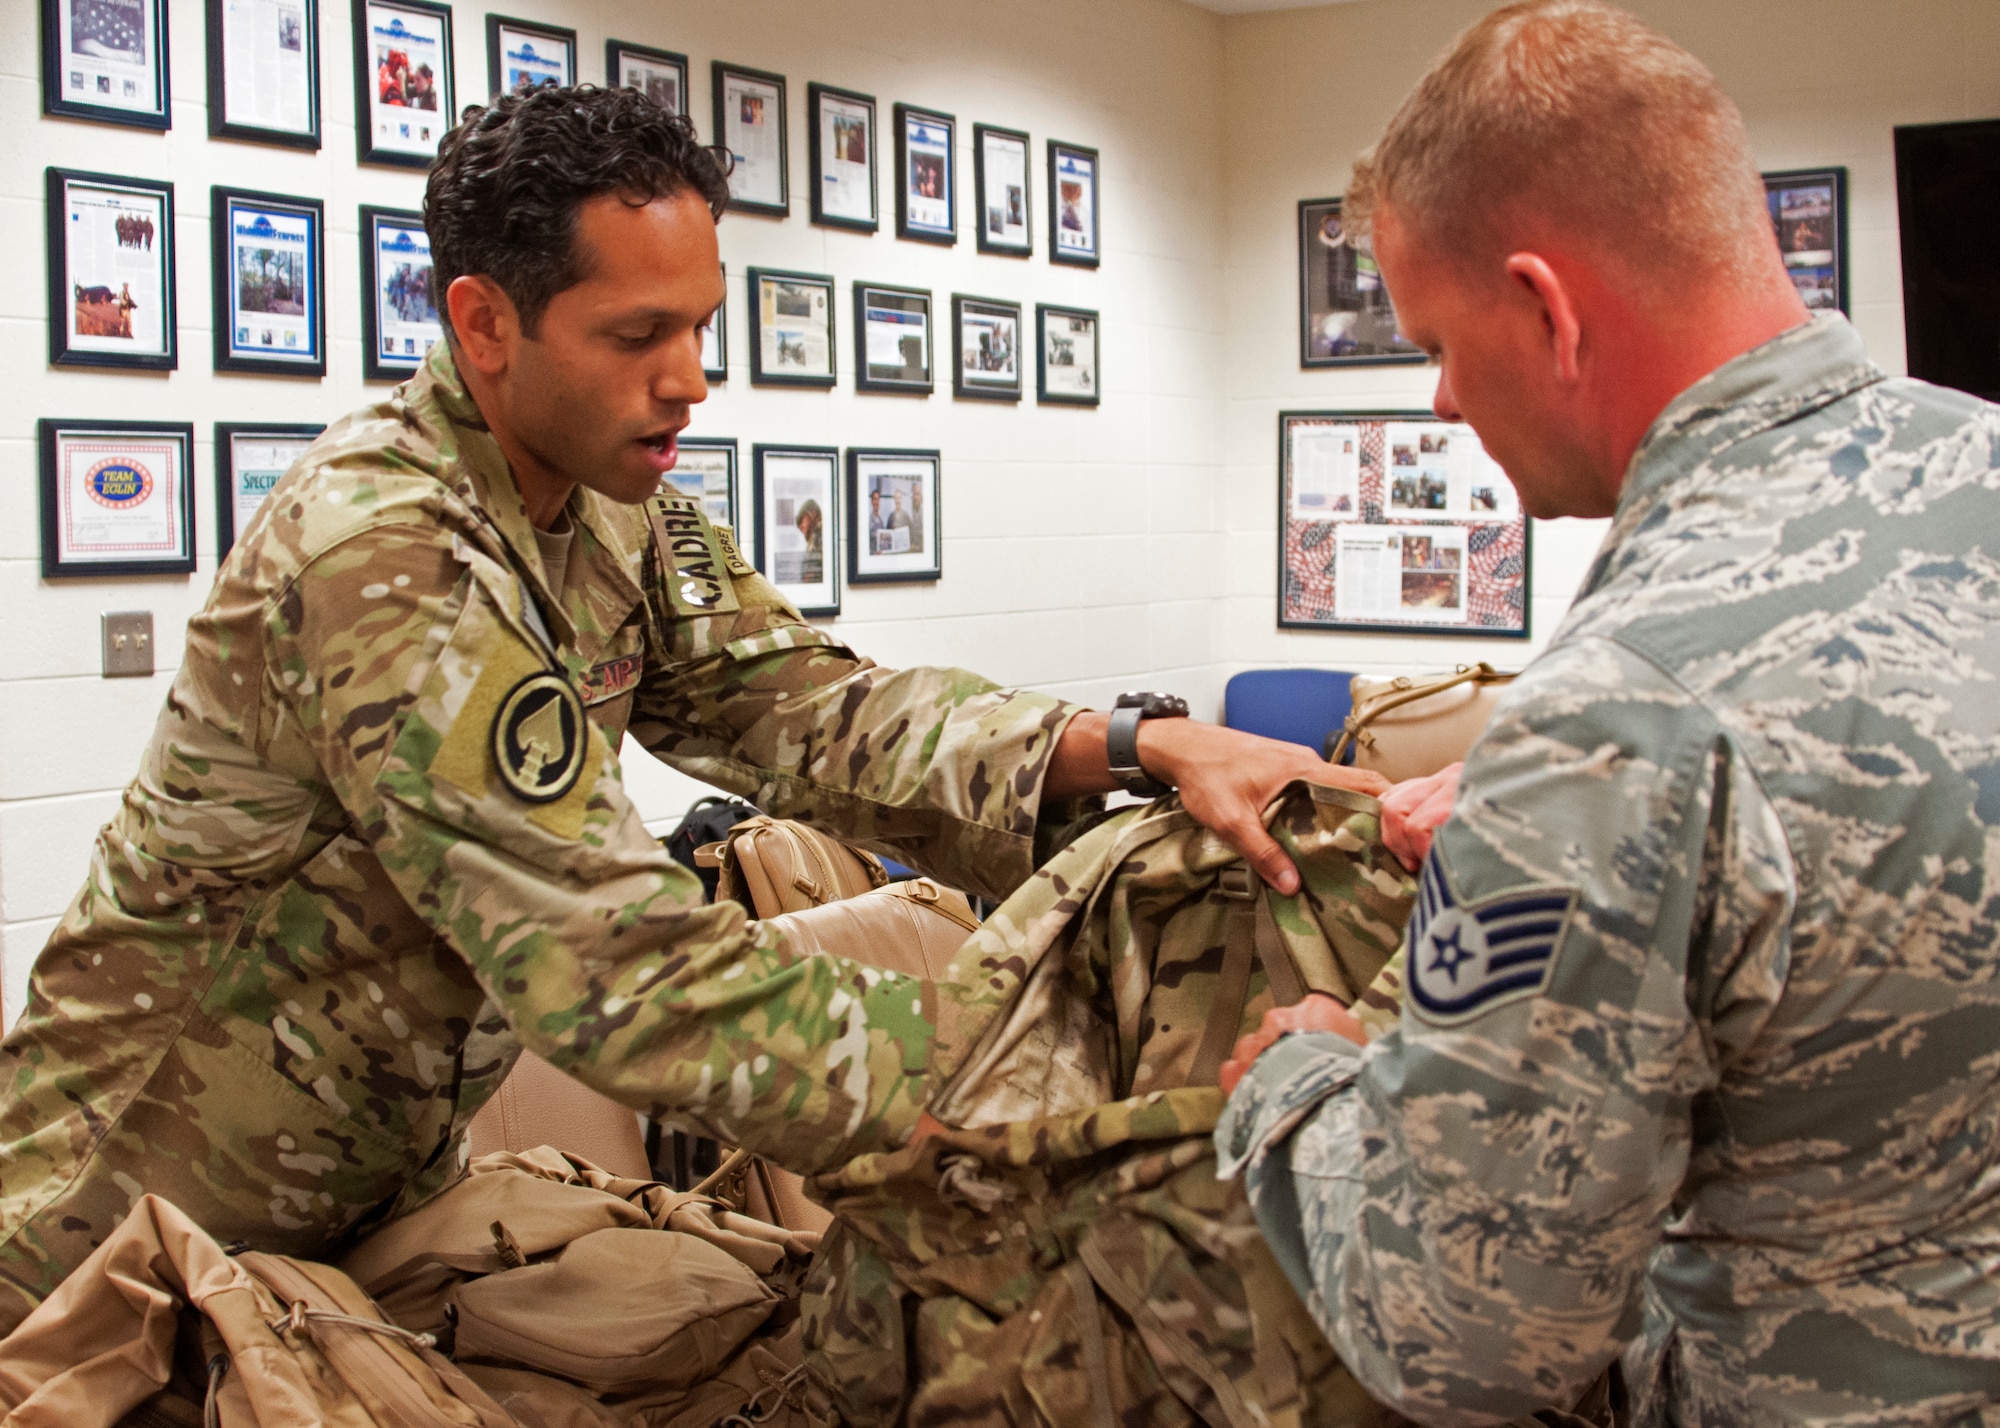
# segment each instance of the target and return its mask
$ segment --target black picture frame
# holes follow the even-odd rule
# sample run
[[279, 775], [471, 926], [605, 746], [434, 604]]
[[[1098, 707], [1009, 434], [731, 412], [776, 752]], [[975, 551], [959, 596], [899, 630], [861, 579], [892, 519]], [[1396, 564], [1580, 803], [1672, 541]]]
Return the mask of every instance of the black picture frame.
[[316, 151], [322, 144], [322, 116], [319, 32], [319, 0], [303, 0], [304, 12], [301, 32], [296, 36], [302, 49], [307, 91], [308, 126], [304, 129], [285, 129], [231, 120], [228, 116], [228, 46], [225, 32], [227, 0], [207, 0], [207, 101], [210, 136]]
[[[451, 6], [438, 0], [352, 0], [357, 159], [359, 163], [424, 170], [434, 161], [438, 141], [453, 124], [456, 112], [455, 61]], [[434, 107], [391, 105], [384, 108], [409, 113], [420, 134], [408, 149], [378, 140], [375, 131], [377, 120], [375, 109], [377, 66], [371, 52], [369, 16], [376, 11], [389, 16], [392, 26], [404, 15], [420, 17], [438, 28], [439, 63], [430, 67]], [[407, 128], [401, 121], [385, 116], [383, 121]], [[434, 125], [435, 133], [422, 137]]]
[[[1023, 323], [1022, 303], [954, 293], [952, 299], [952, 333], [953, 391], [956, 398], [1016, 402], [1021, 399], [1023, 388], [1021, 342]], [[990, 381], [968, 376], [966, 368], [967, 318], [1010, 318], [1013, 324], [1012, 379]]]
[[[1028, 132], [990, 125], [975, 123], [974, 128], [975, 192], [974, 230], [977, 248], [980, 253], [1029, 258], [1033, 252], [1031, 137]], [[1022, 154], [1019, 193], [1021, 242], [1015, 243], [990, 238], [991, 197], [988, 192], [987, 141], [989, 137], [1018, 142]]]
[[[879, 230], [879, 174], [877, 160], [878, 107], [874, 96], [813, 82], [808, 85], [809, 105], [809, 167], [811, 187], [810, 220], [818, 225], [858, 232], [874, 233]], [[825, 205], [826, 175], [821, 105], [828, 98], [867, 108], [866, 162], [869, 215], [866, 219], [827, 213]]]
[[[1093, 407], [1100, 405], [1102, 394], [1101, 341], [1101, 315], [1099, 311], [1054, 304], [1036, 304], [1037, 403]], [[1090, 391], [1088, 395], [1050, 390], [1048, 379], [1050, 344], [1049, 318], [1053, 317], [1088, 319], [1090, 326]]]
[[[1049, 230], [1049, 262], [1095, 269], [1101, 265], [1101, 156], [1097, 149], [1051, 139], [1047, 143]], [[1082, 222], [1065, 191], [1064, 182], [1086, 183], [1089, 213], [1087, 225]], [[1083, 164], [1089, 165], [1087, 177], [1080, 171]], [[1087, 231], [1087, 247], [1081, 235]]]
[[[1516, 501], [1513, 516], [1484, 522], [1447, 515], [1392, 518], [1385, 505], [1370, 506], [1358, 485], [1352, 517], [1342, 521], [1331, 514], [1299, 517], [1290, 509], [1292, 474], [1289, 436], [1295, 422], [1392, 423], [1470, 428], [1461, 423], [1442, 423], [1431, 409], [1377, 409], [1285, 410], [1278, 414], [1277, 518], [1277, 626], [1281, 629], [1527, 641], [1532, 635], [1532, 559], [1533, 523]], [[1519, 571], [1508, 573], [1509, 583], [1519, 590], [1519, 628], [1467, 623], [1300, 618], [1288, 613], [1289, 582], [1288, 547], [1295, 527], [1316, 526], [1384, 527], [1433, 527], [1441, 531], [1467, 527], [1520, 528]], [[1469, 613], [1472, 607], [1472, 560], [1486, 552], [1499, 559], [1494, 575], [1505, 565], [1504, 545], [1490, 539], [1477, 551], [1468, 537], [1464, 603]], [[1306, 542], [1301, 532], [1300, 546], [1312, 549], [1311, 563], [1322, 566], [1321, 575], [1332, 571], [1331, 561], [1318, 553], [1329, 546], [1324, 534], [1317, 542]], [[1390, 462], [1391, 454], [1384, 450], [1380, 460]], [[1337, 534], [1330, 549], [1338, 550]], [[1393, 467], [1385, 466], [1382, 480]]]
[[[929, 396], [935, 388], [936, 327], [932, 292], [925, 290], [857, 281], [853, 284], [855, 388], [861, 392]], [[924, 359], [921, 378], [878, 376], [869, 359], [869, 314], [874, 305], [870, 298], [878, 294], [894, 306], [892, 310], [915, 311], [909, 304], [919, 304], [922, 311]]]
[[[1776, 171], [1762, 174], [1769, 210], [1786, 269], [1807, 308], [1814, 313], [1836, 310], [1850, 315], [1847, 170], [1843, 165], [1822, 168]], [[1828, 214], [1803, 214], [1795, 207], [1787, 214], [1786, 195], [1808, 195], [1817, 190], [1828, 190]], [[1805, 245], [1822, 235], [1830, 246], [1816, 249]]]
[[[1340, 218], [1341, 198], [1302, 199], [1298, 206], [1298, 252], [1300, 363], [1301, 369], [1423, 364], [1429, 356], [1402, 336], [1395, 323], [1394, 312], [1372, 256], [1347, 244]], [[1351, 319], [1335, 333], [1335, 318]]]
[[[942, 576], [941, 453], [938, 449], [913, 449], [866, 447], [849, 447], [846, 456], [847, 583], [852, 586], [905, 583], [933, 583]], [[863, 568], [865, 561], [881, 559], [863, 550], [861, 511], [870, 504], [861, 489], [863, 463], [873, 461], [928, 463], [929, 512], [922, 517], [922, 531], [930, 547], [926, 565], [902, 570], [868, 572]]]
[[710, 384], [726, 382], [728, 373], [727, 272], [725, 263], [718, 266], [724, 279], [725, 295], [714, 311], [708, 331], [713, 344], [712, 363], [710, 343], [706, 341], [702, 345], [703, 376]]
[[[319, 378], [327, 372], [324, 205], [321, 200], [215, 185], [211, 190], [212, 271], [214, 366], [216, 371]], [[267, 224], [272, 215], [290, 215], [303, 219], [309, 227], [306, 256], [303, 334], [311, 345], [299, 358], [280, 357], [274, 338], [293, 336], [294, 324], [280, 320], [290, 314], [277, 314], [261, 328], [262, 344], [253, 344], [248, 335], [256, 320], [238, 310], [239, 289], [236, 252], [238, 208], [259, 210], [259, 219]], [[270, 358], [255, 355], [263, 344], [274, 348]]]
[[727, 469], [725, 508], [720, 513], [706, 505], [707, 491], [702, 492], [706, 513], [713, 524], [719, 520], [735, 529], [740, 519], [738, 444], [737, 438], [698, 437], [682, 436], [677, 441], [678, 458], [675, 468], [663, 476], [663, 489], [670, 487], [685, 495], [693, 495], [674, 480], [674, 472], [685, 470], [688, 456], [712, 454], [725, 456]]
[[[214, 427], [215, 487], [214, 491], [218, 562], [229, 553], [240, 531], [237, 523], [238, 481], [238, 471], [236, 445], [238, 438], [262, 438], [274, 441], [296, 441], [308, 444], [325, 431], [325, 424], [297, 423], [284, 424], [217, 422]], [[276, 478], [283, 470], [255, 472], [260, 478]]]
[[[956, 119], [952, 114], [899, 102], [894, 106], [896, 206], [897, 237], [954, 247], [958, 240], [956, 221]], [[942, 226], [921, 220], [924, 215], [912, 213], [911, 202], [916, 184], [913, 178], [912, 163], [919, 158], [943, 160], [937, 171], [944, 190], [942, 201], [932, 195], [923, 195], [929, 201], [941, 201], [946, 221]], [[911, 124], [942, 127], [945, 132], [941, 153], [935, 144], [926, 143], [924, 153], [912, 154]]]
[[[435, 331], [424, 332], [422, 322], [407, 324], [415, 330], [400, 334], [387, 332], [382, 314], [383, 295], [378, 257], [383, 246], [380, 234], [393, 230], [398, 236], [394, 243], [410, 254], [413, 269], [420, 262], [426, 275], [426, 289], [434, 313], [440, 308], [442, 297], [431, 282], [429, 238], [420, 212], [363, 205], [359, 212], [359, 226], [363, 319], [363, 380], [400, 382], [414, 375], [422, 366], [431, 344], [442, 339], [442, 324], [434, 322]], [[385, 356], [385, 336], [417, 349], [392, 359]]]
[[74, 0], [41, 0], [41, 46], [42, 110], [43, 114], [159, 131], [171, 129], [171, 71], [167, 0], [142, 0], [155, 43], [149, 79], [158, 103], [144, 108], [72, 98], [71, 93], [117, 95], [140, 80], [112, 73], [101, 57], [73, 54], [66, 58], [62, 52], [62, 9]]
[[561, 79], [545, 76], [536, 87], [552, 83], [567, 87], [578, 83], [578, 52], [576, 31], [571, 28], [487, 13], [485, 26], [489, 96], [496, 98], [509, 91], [501, 86], [506, 64], [502, 31], [511, 31], [524, 37], [545, 40], [560, 46], [564, 57], [564, 74]]
[[[55, 366], [160, 371], [175, 370], [178, 365], [174, 185], [170, 182], [53, 167], [46, 168], [46, 198], [49, 362]], [[109, 296], [109, 283], [92, 283], [88, 289], [72, 274], [69, 256], [70, 227], [67, 218], [71, 187], [144, 196], [150, 200], [142, 252], [156, 253], [157, 297], [149, 292], [148, 301], [162, 309], [161, 351], [129, 352], [75, 345], [82, 340], [117, 340], [118, 334], [73, 332], [71, 302], [101, 289], [104, 297], [89, 304], [93, 307], [113, 308], [130, 333], [130, 313], [141, 305], [130, 297], [130, 278], [119, 278], [121, 290], [116, 302]], [[90, 315], [97, 326], [112, 321], [109, 311]], [[121, 235], [115, 239], [118, 250], [137, 246], [139, 238], [128, 244]], [[152, 224], [152, 210], [157, 209], [158, 221]]]
[[[837, 382], [837, 352], [835, 344], [835, 280], [831, 275], [752, 267], [746, 270], [749, 317], [750, 374], [753, 385], [830, 389]], [[824, 296], [824, 338], [826, 346], [826, 369], [824, 373], [788, 373], [765, 366], [766, 320], [763, 311], [764, 284], [768, 282], [821, 289]], [[784, 355], [784, 336], [777, 332], [780, 357]], [[770, 328], [777, 331], [775, 321]]]
[[[193, 423], [42, 418], [38, 421], [41, 577], [48, 580], [133, 576], [192, 574], [197, 560], [194, 526]], [[173, 443], [178, 447], [178, 508], [170, 517], [179, 551], [172, 556], [95, 559], [64, 556], [60, 532], [63, 445], [69, 439], [84, 445], [93, 437], [114, 438], [100, 443], [106, 450], [135, 444], [126, 437]], [[95, 480], [98, 470], [114, 466], [115, 457], [85, 476]]]
[[[789, 216], [788, 121], [787, 78], [783, 75], [718, 60], [711, 63], [713, 128], [711, 143], [727, 148], [729, 134], [726, 118], [728, 105], [727, 82], [731, 76], [771, 86], [775, 90], [777, 113], [776, 145], [778, 196], [775, 200], [737, 197], [733, 183], [727, 208], [731, 211], [783, 218]], [[743, 157], [730, 148], [734, 168], [741, 168]]]
[[[688, 114], [689, 61], [686, 54], [616, 39], [607, 39], [606, 44], [606, 86], [613, 88], [622, 87], [623, 58], [628, 55], [644, 63], [677, 72], [676, 88], [679, 102], [677, 107], [670, 107], [670, 111], [683, 116]], [[659, 97], [649, 87], [647, 91], [657, 102]]]
[[800, 457], [827, 462], [827, 495], [833, 511], [822, 514], [820, 525], [823, 580], [810, 583], [827, 586], [831, 592], [831, 599], [814, 605], [798, 599], [793, 601], [800, 615], [810, 618], [839, 616], [841, 609], [842, 556], [838, 547], [845, 530], [843, 514], [839, 509], [842, 497], [840, 453], [837, 447], [778, 443], [753, 444], [752, 526], [754, 534], [753, 565], [783, 593], [798, 584], [782, 581], [774, 568], [770, 534], [766, 527], [767, 466], [772, 457]]

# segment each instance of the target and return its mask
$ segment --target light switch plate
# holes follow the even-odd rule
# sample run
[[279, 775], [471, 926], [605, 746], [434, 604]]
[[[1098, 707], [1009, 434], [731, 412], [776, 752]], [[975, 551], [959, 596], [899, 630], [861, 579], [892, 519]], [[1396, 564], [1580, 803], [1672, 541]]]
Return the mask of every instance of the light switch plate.
[[104, 677], [151, 676], [155, 671], [154, 632], [153, 614], [149, 611], [132, 612], [106, 612], [101, 615]]

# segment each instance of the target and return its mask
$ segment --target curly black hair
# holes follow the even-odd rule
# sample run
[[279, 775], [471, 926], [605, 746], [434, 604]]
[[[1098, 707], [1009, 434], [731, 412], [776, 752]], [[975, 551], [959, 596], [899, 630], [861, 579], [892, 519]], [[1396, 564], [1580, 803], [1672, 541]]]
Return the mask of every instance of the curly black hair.
[[637, 205], [692, 190], [719, 220], [728, 197], [726, 158], [698, 142], [692, 124], [635, 89], [546, 85], [498, 97], [490, 105], [467, 107], [460, 123], [444, 136], [426, 187], [423, 217], [431, 240], [435, 302], [447, 334], [451, 328], [444, 298], [453, 279], [469, 274], [487, 275], [507, 293], [532, 337], [551, 298], [584, 278], [573, 237], [577, 211], [586, 200], [611, 192]]

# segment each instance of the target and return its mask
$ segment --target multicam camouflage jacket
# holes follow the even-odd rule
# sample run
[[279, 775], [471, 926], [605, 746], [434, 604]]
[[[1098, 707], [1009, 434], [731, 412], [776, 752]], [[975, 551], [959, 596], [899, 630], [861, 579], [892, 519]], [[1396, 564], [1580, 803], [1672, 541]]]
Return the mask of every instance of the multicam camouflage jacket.
[[1373, 1426], [1393, 1421], [1342, 1368], [1263, 1243], [1240, 1185], [1219, 1183], [1210, 1135], [1223, 1102], [1214, 1078], [1219, 1061], [1271, 1006], [1317, 990], [1353, 1003], [1396, 948], [1416, 887], [1378, 841], [1376, 804], [1341, 790], [1294, 785], [1271, 811], [1272, 830], [1303, 876], [1301, 893], [1279, 898], [1173, 800], [1121, 812], [1066, 846], [984, 922], [935, 984], [931, 1111], [948, 1129], [905, 1148], [870, 1151], [815, 1180], [816, 1193], [836, 1214], [803, 1299], [808, 1361], [849, 1422], [985, 1428], [1035, 1424], [1103, 1428]]
[[1438, 833], [1408, 933], [1401, 1026], [1361, 1052], [1335, 1036], [1288, 1036], [1265, 1054], [1238, 1088], [1216, 1136], [1228, 1172], [1244, 1168], [1265, 1234], [1345, 1362], [1377, 1397], [1428, 1424], [1469, 1424], [1559, 1406], [1631, 1340], [1624, 1363], [1642, 1424], [2000, 1422], [2000, 682], [2000, 408], [1874, 369], [1845, 321], [1824, 317], [1728, 363], [1670, 404], [1636, 454], [1608, 539], [1553, 646], [1514, 685], [1467, 762], [1453, 818]]
[[[0, 1330], [15, 1324], [150, 1191], [170, 1199], [220, 1240], [312, 1258], [368, 1222], [419, 1202], [461, 1172], [465, 1126], [525, 1045], [627, 1105], [676, 1118], [810, 1172], [904, 1138], [920, 1106], [930, 1027], [909, 983], [828, 958], [798, 959], [732, 904], [704, 906], [699, 884], [650, 838], [622, 787], [617, 752], [624, 730], [675, 766], [784, 815], [810, 819], [969, 890], [999, 898], [1030, 873], [1047, 757], [1071, 709], [954, 671], [878, 669], [796, 615], [685, 502], [625, 509], [579, 489], [565, 589], [547, 589], [533, 532], [506, 463], [440, 343], [417, 379], [327, 432], [277, 487], [219, 572], [136, 778], [96, 843], [87, 881], [35, 966], [27, 1011], [0, 1048]], [[663, 581], [655, 541], [674, 564]]]

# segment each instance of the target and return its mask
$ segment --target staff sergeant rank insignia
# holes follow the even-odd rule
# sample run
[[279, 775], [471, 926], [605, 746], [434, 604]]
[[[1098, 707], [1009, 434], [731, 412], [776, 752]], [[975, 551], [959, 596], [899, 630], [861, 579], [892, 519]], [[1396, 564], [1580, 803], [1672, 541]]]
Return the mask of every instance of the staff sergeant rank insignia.
[[726, 551], [696, 500], [683, 496], [662, 494], [650, 498], [645, 505], [658, 547], [669, 600], [678, 613], [693, 615], [732, 612], [740, 608], [731, 579], [734, 549], [733, 544]]
[[1407, 933], [1408, 958], [1405, 976], [1411, 1007], [1422, 1020], [1439, 1026], [1458, 1023], [1507, 1002], [1539, 994], [1546, 986], [1578, 895], [1572, 888], [1525, 885], [1469, 905], [1460, 904], [1435, 848], [1425, 863]]
[[586, 758], [588, 740], [582, 703], [568, 681], [553, 673], [543, 672], [526, 677], [513, 687], [499, 704], [492, 731], [493, 756], [501, 779], [514, 794], [531, 803], [547, 803], [560, 799], [576, 785]]

